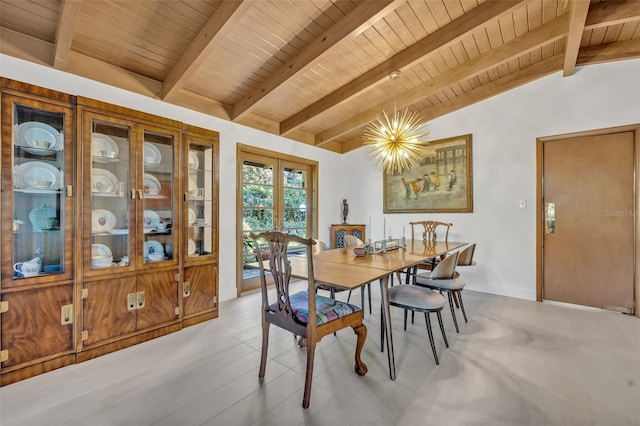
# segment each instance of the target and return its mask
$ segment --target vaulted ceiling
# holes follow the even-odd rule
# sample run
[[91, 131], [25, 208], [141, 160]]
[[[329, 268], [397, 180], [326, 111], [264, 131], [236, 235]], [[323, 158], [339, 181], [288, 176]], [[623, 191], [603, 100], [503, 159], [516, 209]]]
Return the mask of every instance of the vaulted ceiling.
[[[558, 71], [567, 79], [574, 74], [576, 67], [640, 57], [640, 0], [403, 0], [59, 0], [0, 0], [0, 52], [44, 65], [333, 151], [343, 153], [361, 147], [364, 128], [383, 110], [408, 107], [427, 121]], [[391, 81], [389, 73], [400, 69], [401, 78]]]

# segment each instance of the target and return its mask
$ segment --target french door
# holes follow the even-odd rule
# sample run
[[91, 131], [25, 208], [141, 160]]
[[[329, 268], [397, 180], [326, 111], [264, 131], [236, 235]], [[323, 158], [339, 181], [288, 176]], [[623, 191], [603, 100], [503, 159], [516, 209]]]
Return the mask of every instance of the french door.
[[239, 146], [238, 183], [238, 238], [238, 294], [259, 288], [260, 284], [256, 266], [257, 259], [255, 242], [249, 237], [250, 233], [277, 229], [306, 238], [314, 236], [316, 211], [315, 189], [317, 162], [288, 156], [278, 153]]

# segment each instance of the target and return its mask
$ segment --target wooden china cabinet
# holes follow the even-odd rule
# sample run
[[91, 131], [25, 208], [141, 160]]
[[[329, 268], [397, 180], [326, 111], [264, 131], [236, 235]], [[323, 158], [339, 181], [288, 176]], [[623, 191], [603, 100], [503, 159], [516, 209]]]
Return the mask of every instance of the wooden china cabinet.
[[184, 274], [182, 285], [183, 315], [183, 326], [191, 325], [218, 316], [218, 185], [218, 160], [219, 138], [216, 132], [185, 125], [182, 137], [183, 144], [182, 169], [188, 171], [183, 182], [183, 208], [182, 215], [185, 225], [182, 245]]
[[78, 342], [78, 360], [84, 360], [122, 347], [124, 338], [130, 345], [180, 328], [179, 286], [181, 274], [177, 247], [181, 236], [179, 200], [180, 177], [178, 166], [182, 123], [79, 97], [78, 102], [78, 138], [80, 150], [77, 162], [82, 165], [81, 211], [78, 226], [81, 232], [78, 262], [82, 265], [82, 284], [77, 295], [82, 302], [82, 327]]
[[344, 238], [347, 235], [352, 235], [360, 239], [361, 241], [366, 242], [366, 226], [363, 224], [332, 224], [331, 227], [331, 248], [341, 248], [345, 247]]
[[0, 384], [7, 384], [75, 362], [74, 333], [75, 312], [74, 305], [74, 216], [76, 197], [74, 185], [75, 126], [74, 97], [53, 91], [41, 89], [6, 79], [0, 79], [1, 101], [1, 201], [2, 233], [0, 295]]
[[165, 118], [81, 97], [76, 97], [0, 77], [1, 150], [0, 197], [2, 247], [0, 251], [0, 386], [139, 343], [218, 316], [218, 197], [219, 133]]

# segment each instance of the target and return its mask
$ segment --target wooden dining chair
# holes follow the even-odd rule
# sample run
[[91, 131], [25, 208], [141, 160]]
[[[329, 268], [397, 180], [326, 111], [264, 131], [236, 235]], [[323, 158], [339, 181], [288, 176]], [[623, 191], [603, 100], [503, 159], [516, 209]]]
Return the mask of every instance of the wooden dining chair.
[[[451, 223], [436, 221], [418, 221], [414, 222], [410, 222], [411, 230], [411, 235], [413, 239], [420, 238], [420, 236], [425, 243], [438, 241], [438, 232], [444, 233], [444, 239], [439, 240], [441, 241], [448, 242], [449, 231], [453, 224]], [[405, 271], [405, 282], [408, 284], [417, 273], [417, 269], [433, 269], [445, 256], [441, 256], [418, 264], [411, 268], [409, 268]]]
[[[260, 233], [253, 233], [249, 236], [255, 240], [258, 250], [261, 243], [267, 242], [270, 254], [268, 268], [275, 284], [276, 300], [270, 303], [268, 292], [265, 266], [263, 262], [259, 262], [262, 298], [262, 349], [259, 373], [259, 378], [263, 379], [265, 375], [267, 358], [270, 325], [273, 324], [291, 332], [302, 339], [307, 351], [307, 360], [302, 408], [309, 408], [313, 374], [314, 358], [316, 345], [323, 337], [343, 328], [352, 327], [357, 336], [355, 351], [355, 370], [358, 375], [365, 375], [368, 367], [361, 361], [361, 353], [367, 334], [367, 329], [363, 322], [363, 315], [360, 307], [315, 294], [316, 286], [313, 264], [313, 247], [316, 241], [275, 231]], [[306, 246], [308, 286], [306, 290], [290, 294], [291, 267], [287, 251], [290, 242], [301, 244]]]

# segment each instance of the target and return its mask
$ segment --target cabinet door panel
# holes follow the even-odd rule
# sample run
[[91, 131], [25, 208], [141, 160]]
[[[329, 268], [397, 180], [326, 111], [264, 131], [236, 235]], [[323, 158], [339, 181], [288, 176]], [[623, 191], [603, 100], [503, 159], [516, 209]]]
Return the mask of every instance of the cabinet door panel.
[[137, 276], [137, 292], [144, 291], [144, 307], [137, 309], [137, 328], [141, 329], [172, 321], [176, 319], [176, 308], [178, 305], [177, 291], [176, 270], [171, 270], [153, 273], [151, 272]]
[[[9, 359], [1, 364], [3, 368], [34, 360], [73, 349], [73, 341], [72, 336], [73, 324], [61, 325], [61, 306], [73, 304], [73, 290], [71, 285], [54, 287], [3, 294], [1, 299], [8, 302], [9, 306], [8, 311], [2, 314], [2, 324], [1, 347], [9, 351]], [[71, 309], [71, 318], [73, 318], [73, 309]]]
[[83, 301], [83, 330], [88, 332], [88, 339], [83, 342], [86, 346], [106, 339], [130, 333], [135, 331], [136, 315], [137, 310], [128, 310], [128, 295], [136, 293], [136, 278], [131, 276], [126, 278], [116, 278], [84, 284], [84, 288], [88, 290], [88, 296]]
[[185, 278], [184, 281], [189, 283], [190, 293], [186, 298], [183, 290], [183, 299], [184, 315], [187, 316], [215, 308], [214, 299], [216, 295], [217, 284], [216, 286], [217, 275], [215, 272], [214, 265], [205, 265], [185, 268], [184, 273]]

